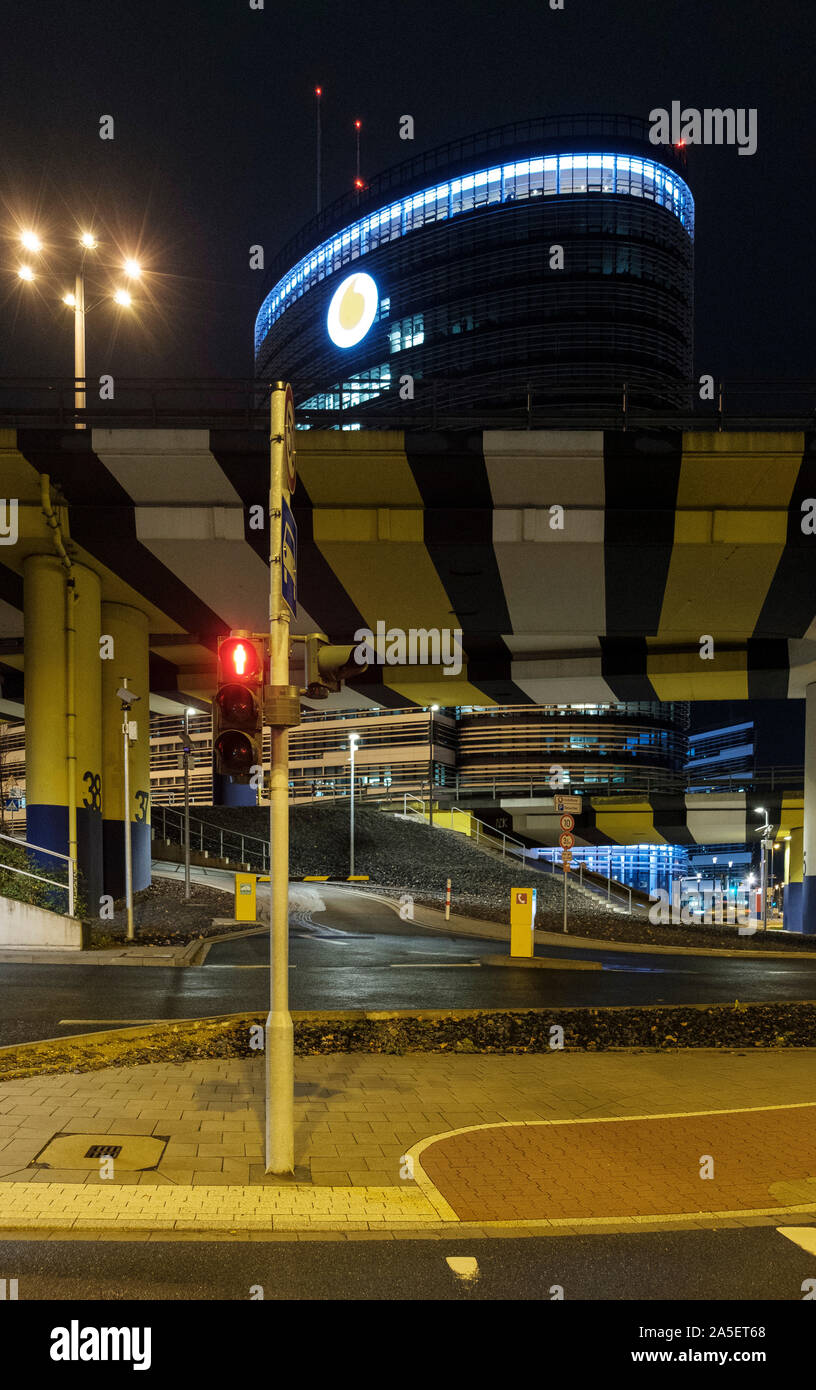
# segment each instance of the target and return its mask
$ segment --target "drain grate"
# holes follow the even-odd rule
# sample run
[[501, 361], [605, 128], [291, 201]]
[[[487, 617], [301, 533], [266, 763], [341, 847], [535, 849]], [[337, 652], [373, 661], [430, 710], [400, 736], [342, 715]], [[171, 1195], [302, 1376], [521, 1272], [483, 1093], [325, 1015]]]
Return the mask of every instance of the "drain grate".
[[168, 1136], [152, 1135], [131, 1135], [120, 1132], [90, 1131], [82, 1133], [59, 1133], [50, 1139], [28, 1166], [36, 1168], [91, 1172], [98, 1169], [100, 1160], [110, 1159], [115, 1161], [117, 1173], [155, 1170], [162, 1160], [168, 1140]]

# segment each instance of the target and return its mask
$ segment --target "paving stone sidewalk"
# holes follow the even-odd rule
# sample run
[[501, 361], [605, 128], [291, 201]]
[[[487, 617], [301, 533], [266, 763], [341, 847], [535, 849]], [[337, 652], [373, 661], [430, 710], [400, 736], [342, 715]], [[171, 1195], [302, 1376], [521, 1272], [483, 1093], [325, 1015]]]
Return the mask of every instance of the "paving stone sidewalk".
[[[223, 1231], [394, 1230], [463, 1222], [550, 1220], [554, 1229], [602, 1211], [603, 1202], [588, 1211], [582, 1197], [588, 1184], [615, 1200], [614, 1168], [563, 1165], [557, 1202], [527, 1193], [511, 1212], [497, 1200], [508, 1190], [506, 1151], [499, 1165], [489, 1147], [480, 1205], [463, 1205], [454, 1187], [422, 1160], [428, 1140], [458, 1130], [464, 1168], [478, 1169], [467, 1133], [474, 1127], [765, 1107], [814, 1105], [816, 1052], [805, 1050], [610, 1054], [554, 1053], [548, 1056], [326, 1055], [296, 1059], [296, 1172], [288, 1183], [263, 1172], [264, 1060], [207, 1060], [44, 1076], [0, 1083], [0, 1230], [30, 1229]], [[782, 1186], [766, 1205], [816, 1205], [816, 1161], [801, 1153], [801, 1122], [790, 1109], [764, 1122], [764, 1152], [799, 1147], [799, 1165], [782, 1160], [777, 1177]], [[659, 1195], [633, 1184], [629, 1213], [644, 1220], [655, 1213]], [[107, 1143], [121, 1147], [110, 1178], [101, 1176], [99, 1157], [86, 1158], [87, 1149]], [[61, 1138], [59, 1165], [44, 1150], [56, 1136], [84, 1136], [78, 1144]], [[581, 1151], [580, 1126], [566, 1125], [572, 1147], [573, 1160]], [[518, 1171], [529, 1171], [536, 1155], [520, 1153]], [[677, 1136], [660, 1147], [667, 1163]], [[153, 1153], [138, 1149], [138, 1141], [153, 1140]], [[693, 1142], [702, 1152], [704, 1126]], [[639, 1145], [648, 1145], [648, 1120]]]

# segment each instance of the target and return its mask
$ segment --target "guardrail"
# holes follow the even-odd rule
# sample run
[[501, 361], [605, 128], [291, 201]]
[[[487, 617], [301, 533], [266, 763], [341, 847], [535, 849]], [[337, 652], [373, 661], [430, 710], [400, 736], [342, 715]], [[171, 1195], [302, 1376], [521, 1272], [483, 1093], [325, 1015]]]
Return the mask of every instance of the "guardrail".
[[69, 856], [15, 837], [0, 834], [0, 840], [6, 841], [26, 851], [30, 850], [63, 860], [68, 864], [68, 878], [66, 883], [7, 864], [0, 862], [1, 869], [48, 885], [68, 893], [68, 915], [74, 917], [76, 882], [75, 884], [76, 865]]
[[[262, 838], [231, 830], [191, 816], [190, 821], [190, 848], [215, 858], [235, 860], [266, 873], [269, 869], [269, 843]], [[154, 805], [152, 809], [152, 824], [155, 838], [167, 840], [171, 843], [183, 845], [184, 813], [174, 807]]]
[[[579, 386], [531, 381], [522, 373], [504, 373], [498, 386], [494, 373], [475, 373], [455, 383], [443, 378], [423, 378], [422, 389], [412, 402], [402, 402], [394, 389], [366, 402], [343, 406], [342, 396], [360, 397], [360, 382], [295, 381], [297, 401], [337, 394], [338, 409], [297, 407], [298, 424], [314, 429], [329, 429], [358, 424], [380, 429], [545, 428], [602, 428], [747, 429], [756, 428], [800, 430], [816, 426], [816, 380], [769, 381], [736, 379], [719, 383], [712, 403], [699, 402], [699, 382], [679, 382], [672, 386], [674, 404], [655, 407], [644, 385], [591, 378]], [[117, 378], [115, 399], [106, 402], [93, 398], [98, 382], [85, 378], [0, 378], [0, 423], [13, 427], [203, 427], [268, 432], [269, 383], [248, 379]], [[504, 398], [515, 396], [524, 403], [510, 407], [490, 400], [499, 389]], [[74, 400], [76, 391], [86, 390], [86, 406], [78, 410]], [[449, 404], [451, 392], [456, 395], [456, 408]]]

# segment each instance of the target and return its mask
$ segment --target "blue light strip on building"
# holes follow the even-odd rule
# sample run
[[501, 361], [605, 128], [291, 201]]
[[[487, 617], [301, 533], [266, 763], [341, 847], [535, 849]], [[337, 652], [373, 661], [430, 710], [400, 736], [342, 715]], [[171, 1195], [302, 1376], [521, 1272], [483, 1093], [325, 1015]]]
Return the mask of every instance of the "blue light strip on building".
[[677, 217], [692, 239], [694, 232], [694, 200], [686, 183], [667, 167], [649, 159], [619, 154], [566, 154], [519, 161], [486, 169], [408, 196], [370, 214], [330, 238], [298, 262], [275, 286], [262, 304], [255, 326], [256, 352], [273, 324], [297, 298], [341, 267], [425, 224], [444, 220], [479, 207], [543, 196], [561, 196], [594, 192], [645, 198], [665, 207]]

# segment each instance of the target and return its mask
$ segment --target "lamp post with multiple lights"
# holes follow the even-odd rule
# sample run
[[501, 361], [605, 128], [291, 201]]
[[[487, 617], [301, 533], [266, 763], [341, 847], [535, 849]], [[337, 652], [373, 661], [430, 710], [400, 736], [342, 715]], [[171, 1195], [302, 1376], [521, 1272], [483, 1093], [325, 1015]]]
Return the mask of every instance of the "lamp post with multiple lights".
[[[90, 253], [100, 250], [100, 244], [92, 231], [84, 231], [71, 245], [71, 250], [78, 255], [74, 276], [74, 289], [64, 291], [61, 301], [74, 311], [74, 361], [75, 407], [77, 414], [85, 409], [86, 351], [85, 321], [88, 310], [86, 303], [86, 261]], [[47, 249], [36, 231], [29, 229], [22, 232], [20, 239], [22, 246], [33, 257], [42, 255]], [[123, 261], [103, 267], [110, 270], [118, 269], [131, 281], [139, 279], [142, 273], [140, 263], [132, 257], [126, 257]], [[119, 284], [108, 291], [111, 299], [121, 308], [132, 308], [132, 299], [129, 289]], [[17, 275], [22, 282], [31, 283], [43, 277], [47, 272], [36, 270], [28, 260], [19, 266]], [[80, 430], [86, 427], [85, 422], [77, 418], [74, 426]], [[57, 248], [64, 253], [65, 247]]]

